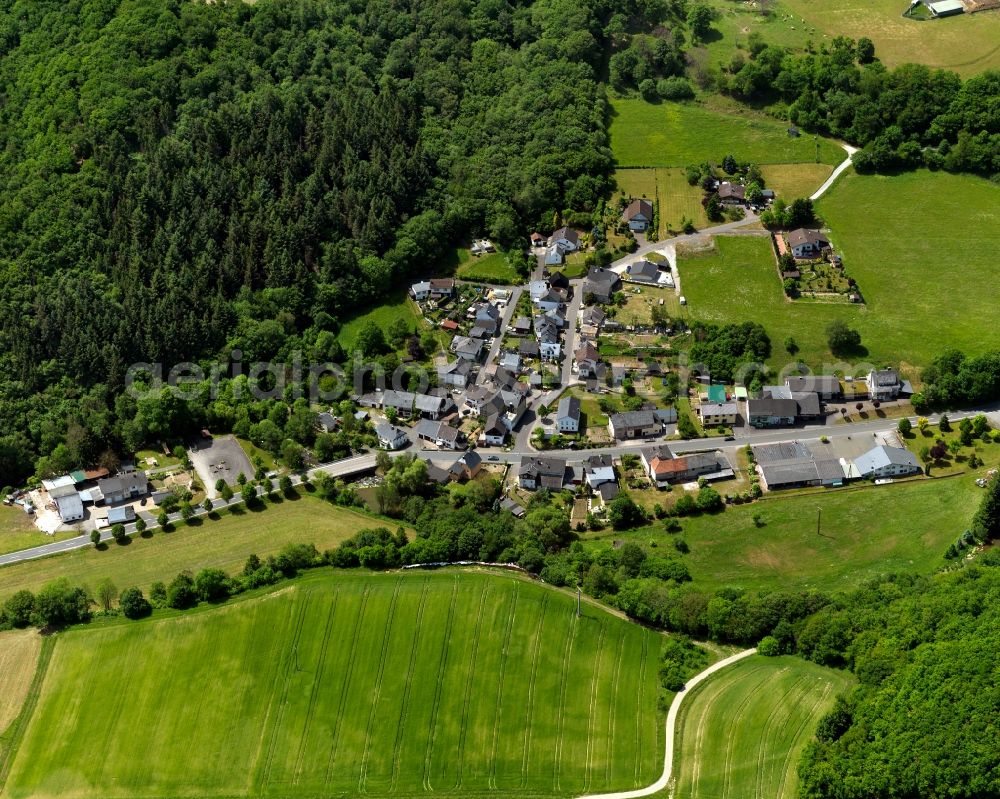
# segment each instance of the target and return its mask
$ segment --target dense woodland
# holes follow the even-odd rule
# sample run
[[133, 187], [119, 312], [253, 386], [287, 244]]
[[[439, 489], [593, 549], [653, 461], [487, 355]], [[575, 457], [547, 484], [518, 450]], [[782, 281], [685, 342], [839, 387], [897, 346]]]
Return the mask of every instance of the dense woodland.
[[994, 176], [1000, 174], [1000, 115], [997, 104], [1000, 97], [1000, 72], [992, 71], [962, 81], [957, 74], [911, 63], [889, 70], [875, 58], [869, 42], [837, 37], [819, 53], [794, 54], [756, 39], [748, 60], [739, 55], [720, 79], [720, 89], [741, 100], [776, 103], [770, 110], [812, 131], [843, 139], [864, 148], [852, 158], [858, 170], [885, 172], [922, 166]]
[[[562, 210], [593, 211], [610, 187], [611, 157], [605, 127], [605, 103], [598, 79], [611, 5], [607, 0], [452, 0], [412, 3], [339, 1], [196, 3], [150, 0], [4, 0], [0, 5], [0, 164], [5, 178], [0, 195], [0, 486], [31, 475], [37, 458], [65, 442], [77, 462], [92, 462], [106, 447], [128, 448], [135, 405], [118, 405], [122, 380], [130, 363], [219, 359], [236, 347], [246, 360], [285, 357], [295, 348], [322, 359], [336, 353], [332, 335], [346, 316], [426, 270], [451, 244], [477, 232], [508, 244], [535, 227], [550, 228]], [[614, 6], [632, 30], [648, 29], [665, 8], [635, 0]]]

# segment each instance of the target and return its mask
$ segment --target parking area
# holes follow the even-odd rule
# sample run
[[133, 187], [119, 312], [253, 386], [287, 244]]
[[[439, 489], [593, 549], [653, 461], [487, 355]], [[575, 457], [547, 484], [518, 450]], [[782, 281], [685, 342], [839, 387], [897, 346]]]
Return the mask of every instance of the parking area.
[[255, 471], [252, 464], [238, 441], [232, 436], [223, 436], [210, 439], [200, 439], [189, 450], [189, 457], [210, 498], [216, 498], [218, 493], [215, 489], [216, 482], [221, 479], [231, 486], [236, 485], [238, 474], [243, 473], [248, 479], [252, 479]]

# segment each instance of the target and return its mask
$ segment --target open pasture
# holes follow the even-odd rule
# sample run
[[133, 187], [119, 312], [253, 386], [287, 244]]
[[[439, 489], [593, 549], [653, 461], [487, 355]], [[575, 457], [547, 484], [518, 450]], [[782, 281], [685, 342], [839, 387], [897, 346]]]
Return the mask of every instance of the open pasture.
[[850, 686], [850, 675], [790, 657], [768, 658], [754, 656], [726, 668], [695, 688], [680, 709], [676, 750], [680, 755], [676, 799], [746, 799], [751, 796], [772, 799], [794, 799], [797, 787], [797, 763], [803, 748], [812, 736], [821, 716], [831, 708], [836, 694]]
[[660, 636], [587, 604], [577, 619], [574, 598], [515, 577], [453, 572], [361, 575], [322, 570], [269, 595], [165, 619], [70, 631], [57, 642], [36, 709], [17, 752], [2, 797], [41, 799], [257, 796], [268, 797], [462, 795], [560, 796], [641, 786], [654, 780], [662, 767], [663, 733], [657, 702]]

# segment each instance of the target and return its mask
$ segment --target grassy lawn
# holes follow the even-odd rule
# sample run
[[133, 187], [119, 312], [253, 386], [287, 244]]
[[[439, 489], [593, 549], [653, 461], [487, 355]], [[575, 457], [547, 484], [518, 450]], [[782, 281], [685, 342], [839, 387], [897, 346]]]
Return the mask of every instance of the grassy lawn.
[[491, 283], [515, 283], [520, 281], [516, 272], [508, 263], [505, 255], [500, 251], [477, 257], [472, 257], [467, 250], [461, 250], [464, 255], [456, 272], [456, 276], [461, 279]]
[[[915, 62], [950, 70], [966, 76], [1000, 68], [1000, 14], [993, 12], [966, 14], [925, 23], [900, 17], [907, 4], [898, 0], [831, 0], [825, 3], [817, 3], [810, 0], [782, 0], [777, 15], [794, 16], [786, 22], [802, 27], [802, 18], [809, 26], [831, 36], [845, 35], [856, 39], [865, 35], [874, 41], [877, 56], [889, 67]], [[822, 36], [813, 36], [817, 43]]]
[[994, 294], [982, 289], [995, 283], [995, 254], [1000, 246], [1000, 186], [980, 178], [921, 170], [891, 177], [846, 175], [818, 203], [819, 211], [831, 229], [833, 242], [842, 253], [847, 272], [857, 280], [870, 310], [858, 319], [864, 343], [881, 359], [923, 364], [948, 346], [976, 354], [997, 347], [1000, 341]]
[[[915, 427], [904, 439], [906, 447], [919, 457], [923, 447], [932, 447], [939, 440], [950, 447], [954, 440], [959, 448], [956, 454], [950, 451], [941, 461], [931, 466], [932, 474], [950, 474], [958, 472], [974, 472], [976, 476], [985, 477], [989, 468], [1000, 465], [1000, 445], [992, 439], [992, 433], [989, 441], [984, 441], [980, 438], [974, 438], [969, 446], [962, 446], [958, 423], [953, 421], [950, 432], [941, 432], [938, 426], [930, 425], [922, 431]], [[969, 458], [974, 454], [983, 465], [974, 470], [969, 469]]]
[[[263, 796], [300, 797], [437, 793], [539, 796], [633, 788], [654, 781], [662, 765], [663, 735], [657, 704], [660, 635], [589, 605], [577, 619], [574, 597], [513, 577], [470, 573], [336, 574], [323, 570], [271, 594], [200, 612], [67, 632], [56, 643], [38, 701], [12, 765], [4, 796], [11, 799]], [[191, 685], [211, 702], [191, 701]]]
[[696, 687], [681, 706], [675, 751], [679, 753], [677, 789], [673, 795], [679, 799], [744, 799], [748, 797], [767, 797], [771, 799], [793, 799], [797, 794], [797, 766], [803, 750], [811, 738], [821, 717], [833, 706], [836, 695], [849, 689], [853, 678], [846, 672], [825, 668], [791, 656], [772, 658], [753, 656], [724, 669]]
[[553, 267], [554, 270], [562, 271], [568, 279], [573, 279], [582, 277], [587, 273], [588, 269], [586, 262], [587, 253], [578, 251], [567, 256], [563, 265], [557, 267]]
[[[171, 454], [169, 455], [164, 454], [161, 449], [146, 449], [136, 452], [135, 457], [137, 467], [147, 469], [159, 469], [179, 465], [180, 461]], [[151, 458], [156, 461], [156, 466], [149, 465], [145, 462]]]
[[801, 164], [776, 164], [762, 166], [761, 170], [767, 187], [773, 189], [779, 197], [789, 202], [797, 198], [811, 196], [833, 172], [832, 168], [826, 164], [803, 163]]
[[386, 298], [386, 303], [370, 308], [349, 320], [344, 322], [338, 333], [338, 341], [345, 350], [350, 352], [353, 348], [357, 335], [369, 320], [374, 321], [384, 332], [398, 317], [406, 320], [412, 329], [417, 330], [421, 322], [415, 304], [410, 298], [406, 290], [402, 289]]
[[[789, 494], [776, 493], [750, 505], [732, 506], [719, 515], [682, 518], [682, 534], [692, 551], [684, 557], [696, 586], [708, 590], [731, 586], [753, 589], [816, 589], [830, 591], [852, 587], [869, 578], [894, 571], [929, 572], [945, 564], [944, 549], [966, 529], [983, 493], [969, 476], [910, 481], [881, 486], [862, 485], [854, 488]], [[653, 539], [659, 548], [672, 552], [675, 537], [656, 524], [630, 533], [599, 534], [587, 545], [608, 548], [613, 538], [630, 538], [643, 545]], [[664, 507], [680, 495], [677, 488], [664, 495]], [[762, 513], [762, 527], [756, 527], [751, 515]], [[817, 536], [817, 510], [821, 510], [821, 530]], [[725, 482], [716, 487], [722, 493], [729, 491]]]
[[52, 535], [47, 535], [39, 530], [32, 521], [34, 517], [26, 514], [20, 506], [12, 506], [0, 505], [0, 554], [16, 551], [75, 537], [75, 532], [63, 532]]
[[[0, 738], [19, 714], [29, 691], [41, 650], [43, 638], [35, 629], [0, 632]], [[4, 747], [0, 743], [0, 754]]]
[[275, 553], [288, 543], [313, 543], [320, 551], [333, 546], [362, 529], [382, 526], [382, 521], [352, 510], [336, 508], [310, 495], [261, 510], [237, 512], [193, 526], [178, 524], [171, 533], [155, 532], [148, 538], [134, 538], [126, 545], [110, 544], [103, 552], [90, 547], [50, 557], [0, 567], [0, 600], [23, 588], [36, 590], [50, 580], [65, 577], [72, 583], [94, 587], [103, 577], [109, 577], [121, 589], [134, 584], [145, 590], [156, 580], [170, 581], [179, 571], [215, 567], [230, 571], [241, 569], [249, 553], [257, 553], [260, 557]]
[[[816, 162], [816, 146], [812, 136], [788, 137], [787, 125], [748, 109], [714, 110], [695, 103], [670, 103], [652, 104], [640, 99], [617, 99], [612, 102], [613, 115], [610, 130], [613, 153], [620, 167], [682, 167], [707, 160], [718, 163], [727, 154], [732, 154], [739, 160], [748, 160], [762, 164]], [[843, 150], [831, 141], [820, 139], [818, 161], [833, 165], [843, 160]]]
[[[619, 308], [615, 318], [626, 325], [643, 324], [650, 324], [652, 319], [652, 307], [663, 300], [663, 307], [671, 317], [677, 317], [681, 315], [681, 307], [679, 303], [679, 298], [674, 289], [647, 286], [636, 284], [626, 283], [624, 289], [626, 296], [626, 303], [624, 307]], [[639, 289], [640, 294], [635, 294], [634, 289]]]
[[666, 237], [668, 230], [672, 229], [678, 231], [682, 229], [681, 220], [686, 217], [691, 220], [698, 229], [709, 224], [704, 208], [701, 203], [703, 193], [699, 186], [690, 186], [687, 182], [684, 170], [679, 168], [658, 168], [655, 170], [657, 185], [657, 196], [660, 207], [660, 220], [661, 238]]
[[771, 365], [780, 368], [790, 360], [781, 343], [792, 335], [801, 349], [797, 357], [815, 367], [838, 361], [829, 352], [824, 328], [837, 318], [860, 331], [865, 349], [855, 360], [878, 364], [899, 362], [904, 368], [925, 365], [948, 346], [974, 354], [998, 347], [1000, 340], [993, 295], [980, 289], [993, 281], [993, 255], [1000, 244], [1000, 187], [978, 178], [922, 171], [893, 177], [845, 175], [818, 204], [835, 246], [843, 255], [847, 273], [856, 279], [867, 302], [865, 306], [785, 300], [776, 274], [771, 246], [766, 238], [716, 238], [716, 252], [680, 257], [679, 267], [688, 318], [719, 322], [758, 321], [766, 327], [772, 342]]
[[[252, 464], [256, 465], [255, 459], [259, 457], [265, 470], [270, 471], [275, 470], [278, 465], [273, 455], [265, 449], [258, 447], [248, 439], [238, 438], [237, 439]], [[249, 480], [254, 475], [247, 475]]]

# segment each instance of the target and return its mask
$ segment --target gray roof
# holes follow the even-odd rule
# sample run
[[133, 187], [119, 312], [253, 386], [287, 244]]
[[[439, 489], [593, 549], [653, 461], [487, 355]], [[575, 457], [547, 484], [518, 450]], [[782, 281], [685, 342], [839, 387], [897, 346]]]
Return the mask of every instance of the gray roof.
[[871, 379], [876, 386], [887, 387], [896, 386], [900, 384], [899, 375], [898, 371], [891, 369], [874, 370], [870, 375]]
[[752, 445], [754, 457], [758, 464], [763, 465], [789, 460], [805, 460], [811, 458], [811, 453], [804, 443], [797, 441], [768, 444]]
[[549, 242], [553, 242], [560, 239], [565, 239], [577, 245], [579, 241], [579, 234], [573, 229], [565, 226], [553, 232], [549, 239]]
[[785, 385], [790, 391], [810, 391], [817, 392], [821, 394], [836, 394], [840, 393], [840, 381], [838, 377], [834, 375], [806, 375], [804, 376], [794, 376], [786, 378]]
[[626, 427], [626, 428], [643, 427], [651, 426], [657, 423], [655, 415], [652, 410], [639, 410], [637, 411], [628, 411], [614, 414], [610, 417], [610, 421], [615, 428]]
[[873, 448], [855, 460], [854, 464], [862, 475], [870, 474], [877, 469], [892, 466], [904, 466], [919, 470], [919, 462], [913, 453], [903, 448], [880, 445]]
[[563, 477], [566, 469], [566, 460], [552, 457], [537, 456], [523, 458], [518, 473], [523, 476], [527, 475], [536, 476], [546, 475]]
[[108, 513], [108, 520], [109, 524], [120, 524], [135, 520], [135, 514], [134, 509], [130, 506], [111, 508]]
[[576, 397], [571, 396], [562, 398], [559, 402], [557, 413], [557, 419], [568, 418], [572, 418], [578, 422], [580, 418], [580, 400]]
[[786, 237], [787, 242], [790, 247], [800, 246], [804, 244], [809, 244], [825, 246], [829, 244], [829, 239], [818, 230], [799, 228], [788, 233]]
[[798, 409], [797, 412], [799, 416], [818, 416], [821, 412], [821, 405], [819, 395], [813, 392], [792, 392], [793, 396], [792, 398], [797, 404]]
[[380, 440], [392, 441], [400, 437], [400, 433], [405, 436], [405, 431], [401, 428], [395, 426], [386, 422], [379, 422], [375, 427], [375, 431]]
[[527, 357], [538, 356], [540, 351], [539, 345], [536, 340], [528, 339], [522, 339], [519, 343], [518, 350], [521, 355]]
[[500, 505], [501, 509], [509, 512], [518, 517], [524, 516], [526, 512], [524, 508], [509, 497], [501, 500]]
[[765, 481], [769, 487], [800, 483], [807, 483], [819, 480], [826, 482], [840, 480], [844, 478], [843, 470], [838, 461], [831, 459], [813, 460], [804, 460], [785, 461], [759, 466]]
[[629, 277], [635, 280], [647, 280], [651, 282], [656, 282], [659, 278], [659, 269], [656, 264], [646, 260], [641, 260], [628, 265], [627, 270]]
[[790, 417], [794, 418], [798, 412], [798, 405], [796, 401], [792, 399], [776, 399], [768, 397], [760, 399], [752, 399], [748, 401], [748, 416]]
[[438, 373], [442, 375], [452, 374], [467, 375], [471, 372], [472, 366], [468, 360], [463, 359], [459, 359], [455, 361], [438, 367]]
[[425, 394], [415, 394], [410, 392], [388, 389], [383, 394], [382, 402], [385, 407], [402, 408], [408, 410], [415, 406], [418, 411], [438, 413], [442, 412], [453, 404], [450, 398]]
[[701, 415], [705, 416], [707, 415], [716, 416], [720, 415], [724, 416], [737, 414], [738, 410], [736, 403], [710, 403], [702, 403], [700, 407]]
[[525, 316], [518, 316], [513, 323], [513, 327], [518, 330], [531, 330], [531, 321], [529, 317]]

